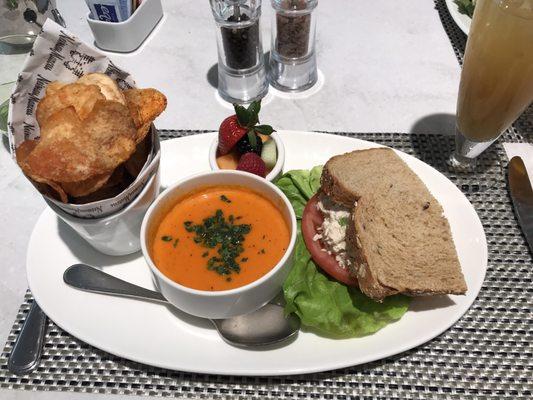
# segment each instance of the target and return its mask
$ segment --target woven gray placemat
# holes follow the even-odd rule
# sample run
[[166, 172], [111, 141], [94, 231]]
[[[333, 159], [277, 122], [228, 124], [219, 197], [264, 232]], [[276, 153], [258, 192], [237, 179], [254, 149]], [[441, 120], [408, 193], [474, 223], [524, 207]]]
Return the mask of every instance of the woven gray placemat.
[[[441, 20], [444, 29], [450, 40], [453, 49], [459, 63], [462, 66], [467, 37], [463, 31], [455, 24], [446, 6], [445, 0], [434, 0], [435, 6]], [[524, 142], [533, 143], [533, 104], [513, 123], [511, 127], [504, 132], [501, 140], [513, 142]]]
[[[298, 376], [276, 377], [236, 377], [198, 374], [164, 370], [135, 363], [106, 353], [86, 344], [63, 331], [53, 323], [49, 322], [41, 364], [33, 373], [25, 376], [13, 376], [7, 369], [7, 358], [18, 335], [32, 301], [30, 292], [26, 295], [4, 349], [0, 356], [0, 388], [40, 391], [64, 391], [182, 397], [187, 398], [244, 399], [396, 399], [433, 398], [460, 399], [497, 398], [530, 399], [533, 391], [532, 334], [533, 319], [531, 314], [532, 280], [532, 259], [515, 219], [502, 172], [503, 149], [498, 144], [480, 157], [483, 172], [474, 179], [489, 178], [496, 184], [483, 192], [475, 190], [475, 186], [467, 188], [467, 196], [478, 212], [486, 233], [489, 252], [489, 266], [486, 279], [478, 298], [468, 312], [448, 331], [422, 346], [393, 357], [367, 364], [335, 371]], [[437, 135], [373, 134], [357, 134], [339, 133], [394, 147], [422, 159], [455, 180], [453, 172], [448, 170], [445, 162], [453, 146], [453, 138]], [[162, 139], [199, 133], [194, 131], [161, 131]]]

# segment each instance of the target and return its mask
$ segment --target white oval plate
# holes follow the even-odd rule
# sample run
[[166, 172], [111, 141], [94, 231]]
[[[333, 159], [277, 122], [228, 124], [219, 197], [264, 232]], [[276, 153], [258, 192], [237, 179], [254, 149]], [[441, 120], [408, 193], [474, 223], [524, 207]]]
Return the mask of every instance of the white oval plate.
[[[140, 253], [122, 257], [106, 256], [95, 251], [48, 209], [43, 212], [35, 227], [30, 240], [27, 257], [27, 270], [29, 286], [40, 306], [55, 323], [74, 336], [102, 350], [135, 361], [163, 368], [202, 373], [241, 375], [280, 375], [308, 373], [335, 369], [364, 363], [394, 355], [420, 345], [442, 333], [456, 322], [470, 307], [482, 286], [487, 266], [487, 247], [483, 229], [475, 210], [456, 186], [443, 175], [425, 163], [404, 153], [398, 153], [420, 177], [443, 206], [450, 225], [468, 287], [466, 296], [446, 296], [413, 299], [409, 310], [402, 319], [367, 337], [341, 340], [328, 339], [308, 332], [300, 332], [296, 340], [283, 347], [259, 351], [238, 349], [223, 342], [209, 322], [157, 304], [83, 292], [69, 287], [62, 280], [63, 271], [70, 265], [81, 262], [100, 267], [106, 272], [147, 288], [154, 288], [148, 268]], [[329, 134], [284, 131], [280, 134], [287, 150], [285, 169], [306, 169], [325, 162], [331, 156], [352, 150], [376, 147], [375, 143]], [[186, 137], [162, 142], [161, 173], [162, 183], [166, 186], [187, 175], [208, 170], [208, 148], [214, 137], [212, 133]]]
[[446, 5], [452, 18], [459, 28], [467, 35], [468, 35], [471, 23], [471, 18], [468, 16], [459, 12], [457, 4], [455, 4], [453, 0], [445, 0]]

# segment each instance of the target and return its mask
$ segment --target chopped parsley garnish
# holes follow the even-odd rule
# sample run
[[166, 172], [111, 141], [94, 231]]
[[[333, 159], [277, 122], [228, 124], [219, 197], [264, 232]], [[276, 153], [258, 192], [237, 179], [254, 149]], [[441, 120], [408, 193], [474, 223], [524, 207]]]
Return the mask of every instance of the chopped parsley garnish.
[[348, 222], [348, 218], [346, 217], [341, 217], [339, 220], [339, 225], [342, 227], [346, 226]]
[[217, 255], [209, 258], [207, 262], [207, 268], [221, 275], [227, 275], [240, 272], [240, 265], [236, 260], [244, 250], [242, 244], [251, 229], [251, 225], [247, 224], [235, 224], [234, 221], [238, 219], [231, 215], [226, 219], [222, 210], [218, 209], [213, 216], [203, 219], [202, 223], [198, 224], [194, 224], [190, 221], [185, 221], [184, 226], [187, 231], [195, 234], [193, 241], [201, 246], [212, 249], [217, 247]]
[[179, 239], [177, 238], [176, 238], [173, 243], [173, 247], [176, 248], [177, 244], [179, 243]]
[[224, 194], [220, 196], [220, 200], [226, 203], [231, 203], [231, 201], [232, 200], [228, 199]]
[[172, 236], [166, 235], [165, 235], [161, 237], [161, 240], [167, 242], [169, 242], [173, 240]]

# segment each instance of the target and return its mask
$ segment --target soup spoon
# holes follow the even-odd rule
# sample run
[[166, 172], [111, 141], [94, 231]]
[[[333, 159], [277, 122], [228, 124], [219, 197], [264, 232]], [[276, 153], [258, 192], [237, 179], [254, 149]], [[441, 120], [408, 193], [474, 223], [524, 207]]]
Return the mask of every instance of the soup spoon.
[[[251, 313], [226, 319], [210, 319], [224, 341], [232, 345], [240, 347], [255, 347], [276, 344], [296, 335], [300, 326], [300, 320], [292, 314], [287, 317], [284, 316], [283, 306], [270, 303]], [[76, 264], [69, 267], [64, 273], [63, 278], [65, 283], [72, 287], [85, 291], [97, 293], [158, 302], [171, 305], [161, 293], [144, 288], [122, 280], [93, 267], [83, 264]]]

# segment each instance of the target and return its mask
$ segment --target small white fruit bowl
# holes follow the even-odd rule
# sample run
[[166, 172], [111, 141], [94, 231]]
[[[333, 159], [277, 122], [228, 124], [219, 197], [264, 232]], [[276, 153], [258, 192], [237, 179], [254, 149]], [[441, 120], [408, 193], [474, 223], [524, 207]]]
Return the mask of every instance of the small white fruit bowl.
[[[270, 136], [274, 141], [276, 145], [277, 153], [277, 158], [276, 163], [273, 169], [266, 175], [265, 179], [269, 181], [274, 181], [280, 176], [281, 176], [285, 160], [285, 149], [282, 141], [279, 135], [274, 132]], [[217, 170], [221, 170], [217, 163], [217, 157], [218, 137], [213, 140], [213, 141], [210, 147], [209, 152], [209, 161], [211, 169], [215, 171]]]

